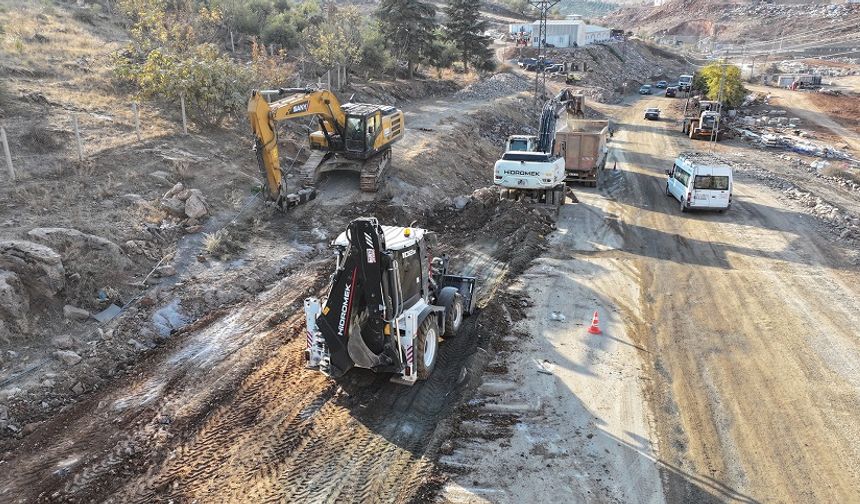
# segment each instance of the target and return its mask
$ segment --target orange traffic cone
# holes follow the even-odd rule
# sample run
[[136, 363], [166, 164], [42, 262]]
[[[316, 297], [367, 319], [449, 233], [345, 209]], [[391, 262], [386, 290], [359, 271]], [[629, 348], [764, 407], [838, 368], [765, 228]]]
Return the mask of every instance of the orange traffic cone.
[[599, 311], [595, 311], [593, 317], [592, 325], [588, 328], [587, 332], [591, 334], [603, 334], [599, 327], [598, 312]]

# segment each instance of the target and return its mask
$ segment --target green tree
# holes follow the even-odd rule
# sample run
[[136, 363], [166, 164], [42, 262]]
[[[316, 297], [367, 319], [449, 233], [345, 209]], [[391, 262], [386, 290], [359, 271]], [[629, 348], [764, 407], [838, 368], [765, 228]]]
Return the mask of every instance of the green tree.
[[333, 6], [328, 11], [327, 21], [318, 26], [313, 36], [313, 42], [309, 48], [309, 53], [320, 66], [327, 69], [331, 69], [337, 65], [343, 66], [348, 69], [358, 63], [361, 59], [363, 51], [362, 28], [362, 16], [358, 9], [352, 6], [338, 8]]
[[433, 43], [436, 26], [436, 10], [433, 5], [420, 0], [381, 0], [376, 14], [380, 22], [380, 30], [387, 43], [389, 49], [398, 59], [407, 61], [409, 79], [413, 78], [415, 66], [426, 59]]
[[[712, 63], [701, 70], [700, 75], [705, 87], [706, 95], [709, 100], [718, 100], [722, 95], [722, 102], [729, 107], [736, 107], [742, 104], [747, 92], [743, 85], [740, 68], [734, 65], [716, 63]], [[720, 91], [722, 81], [722, 94]]]
[[446, 17], [444, 28], [446, 38], [451, 41], [460, 54], [460, 58], [464, 66], [464, 71], [468, 71], [469, 63], [474, 64], [477, 68], [485, 69], [493, 65], [492, 61], [493, 55], [490, 47], [491, 41], [489, 37], [484, 34], [488, 27], [488, 22], [481, 17], [480, 10], [481, 1], [473, 0], [450, 0], [444, 10]]

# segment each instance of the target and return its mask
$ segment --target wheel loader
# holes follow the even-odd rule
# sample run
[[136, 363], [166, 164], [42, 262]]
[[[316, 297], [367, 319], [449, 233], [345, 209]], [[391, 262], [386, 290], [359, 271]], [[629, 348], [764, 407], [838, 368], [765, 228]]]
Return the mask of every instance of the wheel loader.
[[456, 336], [464, 317], [474, 312], [476, 278], [448, 274], [448, 256], [432, 257], [429, 243], [435, 235], [427, 230], [411, 227], [383, 226], [373, 217], [353, 220], [332, 244], [336, 254], [335, 270], [325, 298], [308, 297], [304, 303], [307, 332], [305, 356], [308, 366], [335, 378], [341, 376], [353, 367], [365, 368], [382, 373], [394, 373], [393, 382], [411, 385], [430, 376], [436, 364], [439, 342]]
[[[254, 145], [259, 167], [267, 188], [266, 197], [281, 207], [289, 207], [314, 197], [313, 187], [321, 173], [338, 170], [357, 171], [360, 175], [360, 190], [368, 192], [376, 192], [385, 169], [391, 164], [391, 146], [405, 135], [404, 113], [392, 106], [356, 103], [341, 103], [335, 94], [329, 90], [308, 88], [281, 88], [268, 91], [254, 90], [248, 104], [248, 115], [254, 137]], [[306, 189], [289, 192], [281, 169], [277, 143], [277, 122], [314, 116], [320, 128], [309, 133], [309, 147], [313, 152], [299, 170], [299, 180]]]

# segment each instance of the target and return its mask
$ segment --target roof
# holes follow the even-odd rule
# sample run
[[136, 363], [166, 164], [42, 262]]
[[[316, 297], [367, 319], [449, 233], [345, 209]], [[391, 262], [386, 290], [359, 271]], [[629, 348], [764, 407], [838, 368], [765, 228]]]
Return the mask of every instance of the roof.
[[[382, 225], [386, 246], [388, 250], [401, 250], [412, 246], [417, 242], [423, 239], [427, 231], [419, 228], [410, 228], [395, 226], [388, 226]], [[343, 231], [332, 243], [333, 246], [346, 247], [350, 245], [346, 235], [346, 231]], [[406, 228], [410, 230], [409, 237], [404, 236]]]
[[601, 32], [606, 31], [610, 31], [610, 29], [608, 28], [596, 25], [587, 25], [586, 28], [586, 32], [589, 33]]
[[724, 168], [731, 171], [731, 164], [727, 161], [712, 153], [692, 152], [683, 152], [678, 155], [678, 158], [685, 161], [691, 165], [702, 166], [706, 166], [714, 168]]
[[[580, 26], [585, 24], [581, 19], [577, 19], [573, 20], [569, 19], [562, 20], [546, 20], [547, 25], [561, 25]], [[532, 25], [539, 25], [541, 21], [537, 20], [532, 23]]]

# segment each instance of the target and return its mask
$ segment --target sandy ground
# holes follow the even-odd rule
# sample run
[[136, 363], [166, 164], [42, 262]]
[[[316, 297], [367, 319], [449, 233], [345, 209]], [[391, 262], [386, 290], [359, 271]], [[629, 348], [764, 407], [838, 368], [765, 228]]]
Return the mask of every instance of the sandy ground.
[[[440, 460], [442, 466], [470, 468], [474, 471], [446, 487], [442, 499], [453, 502], [538, 502], [548, 497], [566, 502], [660, 502], [664, 500], [643, 388], [644, 373], [638, 353], [645, 352], [627, 335], [626, 322], [630, 317], [638, 318], [639, 287], [636, 275], [617, 254], [624, 242], [611, 217], [605, 217], [608, 200], [595, 193], [578, 191], [579, 204], [563, 207], [548, 253], [536, 261], [512, 288], [529, 296], [533, 305], [516, 329], [521, 336], [506, 364], [510, 374], [500, 379], [488, 379], [481, 389], [482, 410], [514, 412], [521, 416], [509, 436], [477, 443], [468, 434], [484, 435], [493, 428], [477, 423], [470, 424], [456, 451]], [[595, 336], [586, 331], [595, 310], [600, 313], [603, 333]]]
[[[552, 248], [521, 281], [534, 302], [522, 326], [528, 335], [503, 363], [508, 372], [485, 383], [483, 409], [495, 401], [519, 406], [517, 422], [507, 435], [486, 443], [487, 426], [463, 428], [451, 455], [439, 461], [466, 474], [453, 477], [442, 499], [453, 502], [525, 502], [539, 497], [594, 502], [853, 502], [860, 500], [858, 465], [860, 429], [854, 413], [860, 408], [857, 329], [860, 325], [860, 274], [845, 258], [851, 251], [817, 231], [817, 224], [752, 177], [736, 177], [734, 204], [730, 212], [681, 214], [676, 200], [666, 197], [664, 171], [678, 151], [708, 147], [680, 136], [674, 121], [644, 122], [640, 112], [647, 106], [666, 106], [664, 98], [647, 98], [605, 109], [622, 124], [612, 146], [620, 171], [609, 173], [599, 195], [579, 190], [581, 203], [564, 208]], [[604, 316], [604, 337], [586, 335], [584, 331], [594, 308]], [[550, 321], [549, 312], [557, 310], [567, 317], [565, 322]], [[725, 152], [740, 148], [721, 145], [716, 150]]]
[[860, 155], [860, 133], [840, 125], [817, 107], [810, 98], [810, 93], [762, 86], [748, 86], [753, 91], [774, 95], [779, 99], [777, 104], [785, 108], [805, 121], [808, 121], [828, 130], [841, 138], [851, 149], [854, 156]]

